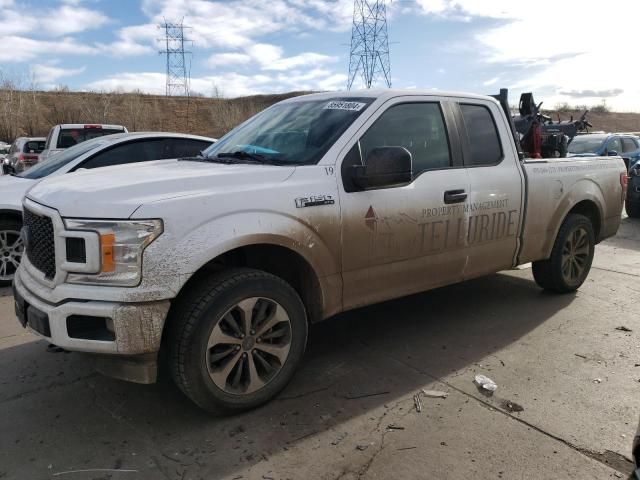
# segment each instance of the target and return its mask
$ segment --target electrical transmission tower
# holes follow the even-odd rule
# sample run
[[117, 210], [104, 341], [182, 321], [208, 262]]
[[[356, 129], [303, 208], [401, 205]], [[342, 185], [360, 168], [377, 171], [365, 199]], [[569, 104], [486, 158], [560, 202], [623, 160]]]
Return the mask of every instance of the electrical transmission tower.
[[189, 96], [190, 68], [187, 68], [186, 56], [191, 54], [191, 51], [185, 50], [185, 43], [190, 40], [185, 39], [184, 30], [190, 28], [183, 25], [182, 20], [178, 23], [167, 22], [166, 19], [158, 27], [164, 30], [164, 36], [161, 40], [165, 43], [165, 49], [159, 52], [166, 55], [166, 96], [180, 95]]
[[361, 76], [365, 87], [370, 88], [379, 80], [383, 80], [389, 89], [391, 85], [389, 47], [386, 14], [386, 0], [354, 0], [354, 9], [350, 53], [349, 72], [347, 88], [351, 89], [357, 76]]

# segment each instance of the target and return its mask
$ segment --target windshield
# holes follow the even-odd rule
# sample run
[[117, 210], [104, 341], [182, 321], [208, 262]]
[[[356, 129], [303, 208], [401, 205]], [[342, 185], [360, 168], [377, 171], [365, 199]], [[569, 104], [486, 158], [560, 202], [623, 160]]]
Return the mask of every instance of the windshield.
[[233, 159], [239, 161], [250, 159], [257, 162], [272, 163], [287, 165], [304, 165], [317, 163], [335, 141], [368, 106], [375, 99], [371, 98], [334, 98], [334, 99], [299, 101], [277, 104], [258, 114], [239, 127], [231, 131], [203, 152], [205, 158]]
[[576, 136], [571, 142], [568, 147], [568, 152], [573, 154], [592, 153], [596, 153], [601, 147], [606, 137], [602, 136]]
[[16, 176], [32, 179], [39, 179], [51, 174], [74, 160], [80, 156], [107, 143], [103, 138], [90, 140], [69, 148], [38, 163], [29, 169]]

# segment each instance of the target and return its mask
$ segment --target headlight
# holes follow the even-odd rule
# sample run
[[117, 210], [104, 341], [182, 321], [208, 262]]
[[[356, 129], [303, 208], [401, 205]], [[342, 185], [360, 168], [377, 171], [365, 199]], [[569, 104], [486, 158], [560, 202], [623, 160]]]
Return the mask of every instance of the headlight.
[[139, 284], [141, 279], [142, 257], [144, 249], [163, 232], [162, 220], [157, 219], [149, 220], [115, 221], [64, 219], [65, 225], [68, 230], [92, 231], [97, 233], [99, 245], [97, 250], [99, 254], [100, 272], [93, 274], [69, 272], [66, 282], [84, 284], [100, 284], [122, 286], [135, 286]]

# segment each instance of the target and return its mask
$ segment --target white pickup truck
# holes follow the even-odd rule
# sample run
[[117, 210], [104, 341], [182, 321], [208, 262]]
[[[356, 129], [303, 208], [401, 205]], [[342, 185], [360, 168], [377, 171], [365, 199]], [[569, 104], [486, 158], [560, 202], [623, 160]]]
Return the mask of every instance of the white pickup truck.
[[102, 136], [120, 133], [128, 133], [126, 127], [119, 125], [95, 124], [59, 124], [52, 127], [47, 136], [44, 150], [41, 152], [39, 160], [41, 162], [68, 148], [88, 140]]
[[280, 102], [243, 123], [197, 157], [106, 168], [47, 179], [30, 190], [23, 204], [26, 253], [13, 283], [17, 316], [22, 323], [65, 350], [89, 352], [101, 372], [130, 381], [155, 382], [160, 357], [165, 359], [176, 383], [195, 403], [206, 410], [251, 408], [271, 399], [288, 383], [301, 361], [306, 346], [308, 324], [354, 308], [470, 279], [533, 261], [534, 280], [543, 288], [560, 293], [576, 290], [588, 275], [596, 243], [615, 234], [620, 223], [627, 178], [623, 161], [615, 157], [545, 160], [523, 160], [505, 106], [491, 97], [433, 92], [389, 90], [308, 95]]

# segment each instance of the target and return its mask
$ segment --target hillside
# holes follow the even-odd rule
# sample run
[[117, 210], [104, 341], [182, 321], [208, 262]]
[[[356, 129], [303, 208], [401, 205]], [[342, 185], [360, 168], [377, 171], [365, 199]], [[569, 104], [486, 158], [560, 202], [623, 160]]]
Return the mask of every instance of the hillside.
[[18, 136], [46, 136], [51, 126], [58, 123], [109, 123], [125, 125], [130, 131], [172, 131], [218, 137], [254, 114], [279, 101], [306, 92], [293, 92], [281, 94], [251, 96], [232, 99], [193, 97], [170, 97], [132, 93], [97, 93], [54, 91], [47, 92], [35, 91], [0, 90], [0, 140], [9, 141]]
[[[301, 92], [243, 97], [232, 99], [196, 97], [169, 97], [136, 93], [97, 93], [58, 91], [27, 91], [0, 89], [0, 140], [9, 141], [20, 135], [46, 136], [51, 125], [59, 123], [108, 123], [123, 124], [131, 131], [174, 131], [219, 137], [252, 115], [280, 100], [305, 93]], [[640, 131], [640, 113], [612, 113], [592, 112], [588, 117], [596, 131]], [[567, 120], [572, 116], [578, 118], [582, 112], [562, 111], [560, 119]], [[551, 115], [555, 121], [558, 117], [558, 112], [544, 112]]]
[[[640, 132], [640, 113], [601, 112], [592, 112], [590, 111], [587, 116], [588, 121], [593, 125], [592, 131], [617, 132]], [[575, 119], [580, 118], [584, 111], [565, 111], [561, 112], [551, 111], [545, 111], [544, 113], [552, 117], [554, 121], [558, 121], [558, 114], [561, 120], [570, 120], [571, 116]]]

